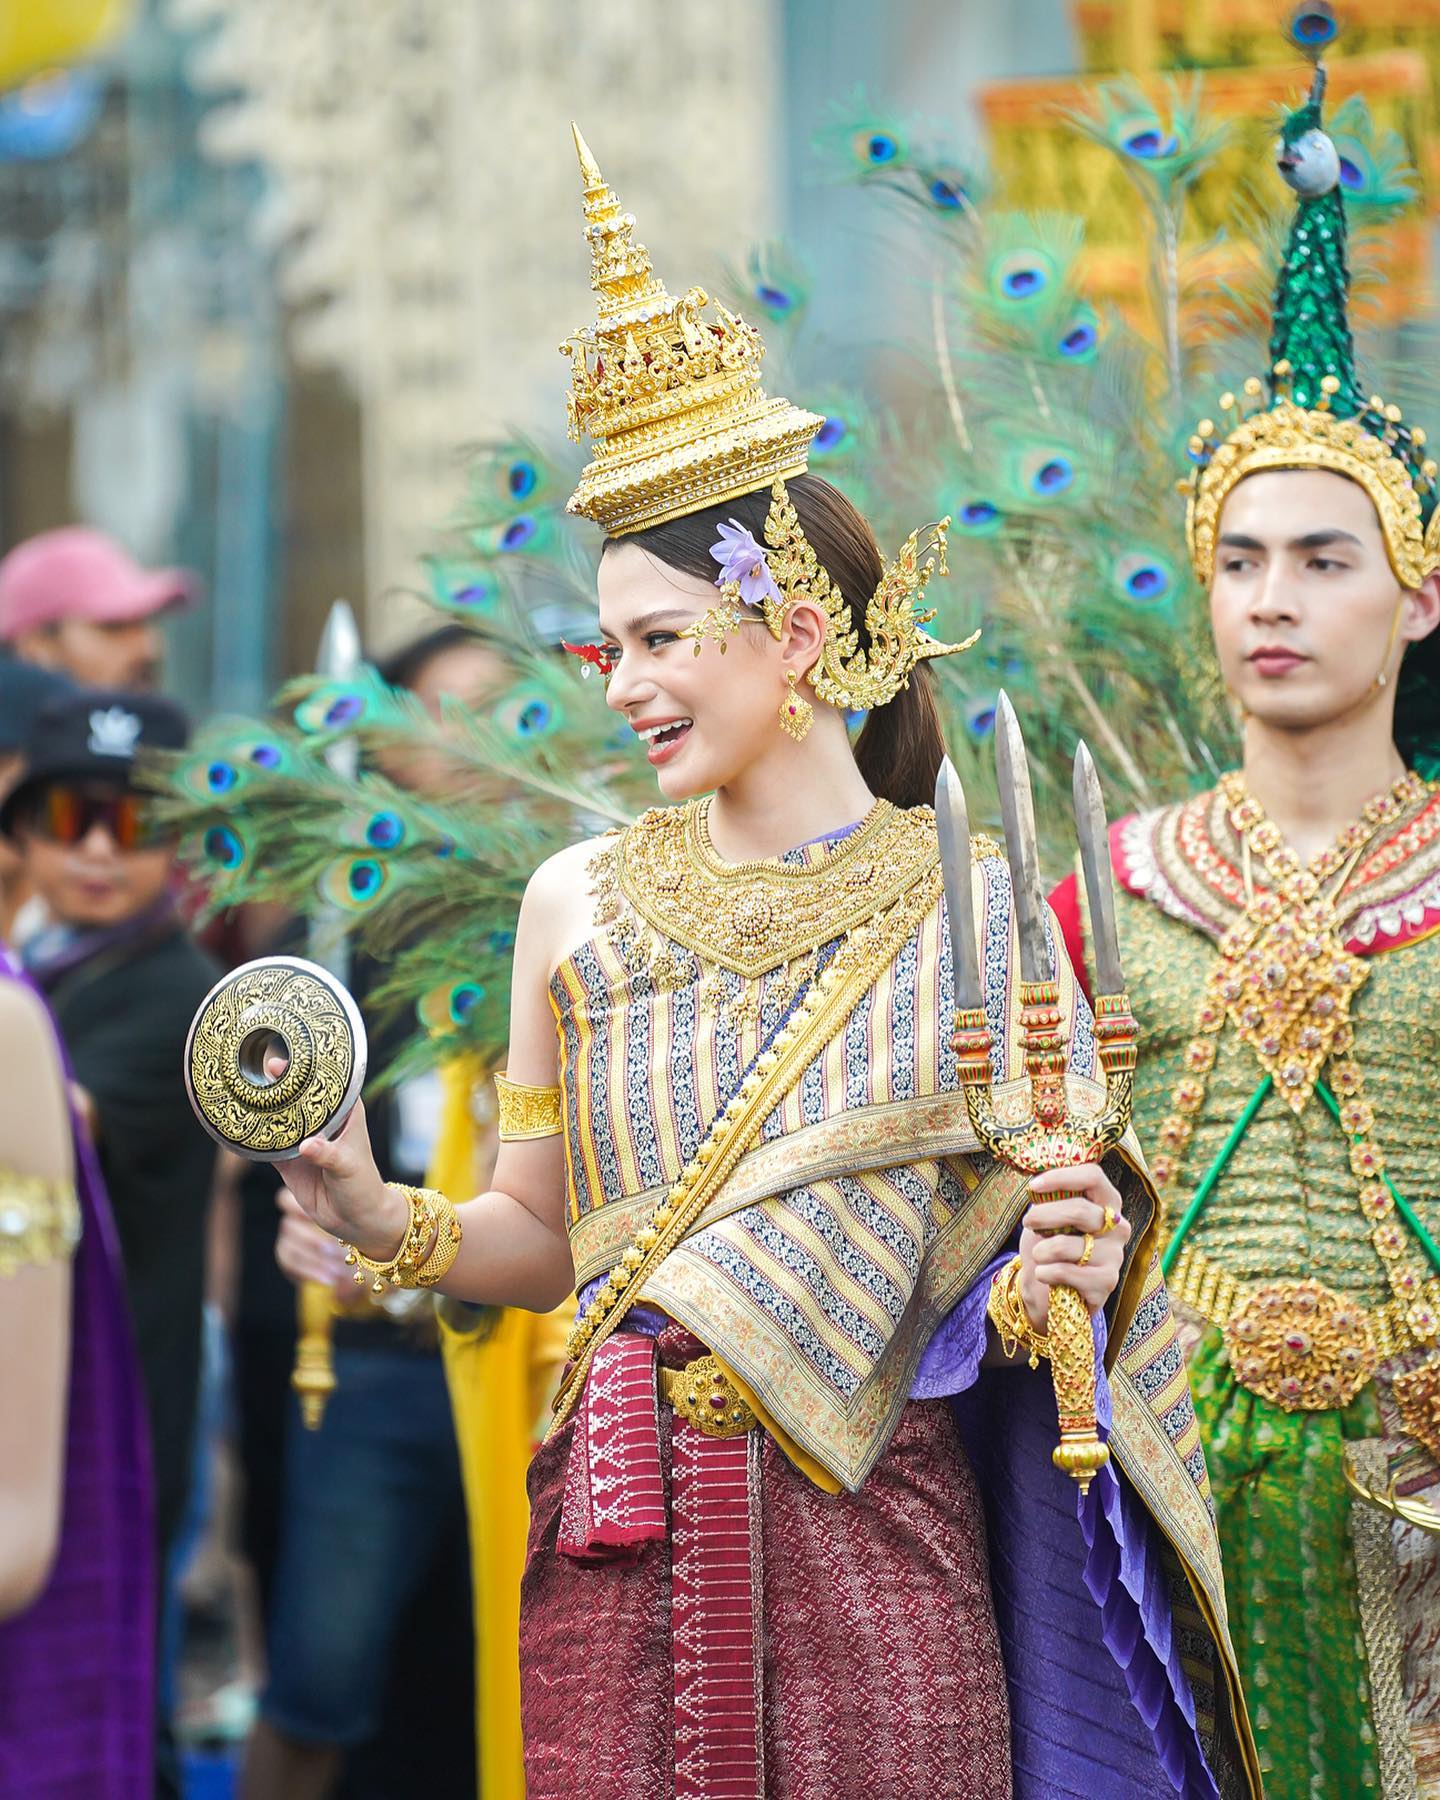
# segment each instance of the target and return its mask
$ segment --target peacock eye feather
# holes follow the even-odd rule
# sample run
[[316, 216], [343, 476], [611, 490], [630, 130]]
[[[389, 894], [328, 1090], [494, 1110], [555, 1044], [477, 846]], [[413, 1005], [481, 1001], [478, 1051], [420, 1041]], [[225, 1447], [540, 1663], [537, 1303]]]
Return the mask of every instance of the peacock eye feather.
[[1179, 142], [1173, 133], [1167, 133], [1157, 125], [1147, 125], [1130, 133], [1122, 141], [1122, 147], [1127, 154], [1141, 161], [1160, 161], [1175, 155]]
[[366, 824], [364, 834], [366, 842], [373, 848], [381, 850], [394, 850], [404, 842], [407, 834], [405, 823], [398, 813], [390, 810], [383, 810], [374, 814]]
[[964, 717], [967, 733], [977, 741], [983, 741], [993, 735], [997, 710], [997, 700], [994, 696], [971, 701], [965, 710]]
[[955, 515], [955, 528], [959, 533], [974, 536], [986, 535], [999, 529], [1002, 519], [1000, 509], [988, 500], [973, 500], [960, 504]]
[[508, 475], [508, 485], [511, 496], [517, 500], [527, 499], [534, 493], [538, 484], [538, 471], [534, 463], [528, 460], [520, 460], [511, 464]]
[[219, 759], [208, 763], [205, 776], [206, 784], [211, 793], [219, 795], [233, 791], [240, 779], [238, 770], [230, 763]]
[[1116, 560], [1113, 578], [1117, 592], [1125, 599], [1140, 604], [1154, 604], [1164, 600], [1172, 593], [1175, 582], [1174, 570], [1164, 559], [1142, 552], [1132, 552]]
[[1068, 491], [1075, 481], [1075, 466], [1068, 457], [1058, 454], [1046, 456], [1035, 462], [1026, 482], [1030, 491], [1038, 497], [1052, 497]]
[[1022, 264], [1001, 272], [999, 279], [1000, 292], [1007, 298], [1013, 300], [1028, 300], [1041, 293], [1048, 284], [1049, 276], [1046, 270], [1033, 264]]
[[319, 885], [321, 897], [344, 910], [358, 910], [374, 904], [388, 885], [387, 865], [378, 857], [350, 857], [340, 859], [328, 866], [322, 875]]
[[1076, 320], [1060, 338], [1057, 348], [1062, 359], [1074, 363], [1082, 363], [1093, 359], [1099, 347], [1099, 326], [1093, 317], [1083, 317]]
[[849, 435], [849, 426], [845, 419], [835, 414], [827, 414], [813, 442], [813, 448], [823, 455], [839, 448], [846, 440]]
[[522, 515], [509, 523], [501, 533], [498, 546], [503, 552], [511, 553], [524, 549], [533, 542], [538, 529], [536, 520], [528, 515]]
[[215, 825], [206, 830], [203, 836], [202, 845], [205, 858], [217, 868], [230, 873], [242, 867], [247, 859], [247, 850], [244, 840], [236, 829], [227, 825]]
[[793, 310], [796, 303], [796, 296], [776, 286], [766, 283], [760, 283], [754, 290], [754, 295], [762, 307], [774, 317], [783, 317]]
[[957, 181], [941, 175], [930, 178], [927, 191], [932, 202], [941, 210], [960, 210], [964, 204], [966, 196], [964, 187]]
[[1292, 42], [1301, 50], [1311, 54], [1330, 45], [1338, 35], [1339, 25], [1332, 6], [1328, 4], [1303, 4], [1296, 7], [1290, 18], [1288, 29]]

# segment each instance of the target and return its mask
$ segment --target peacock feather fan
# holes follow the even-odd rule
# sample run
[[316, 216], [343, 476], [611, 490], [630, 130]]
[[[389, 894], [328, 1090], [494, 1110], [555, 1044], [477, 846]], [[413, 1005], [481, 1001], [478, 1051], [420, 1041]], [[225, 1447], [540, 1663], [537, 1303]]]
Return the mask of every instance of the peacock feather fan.
[[1233, 753], [1234, 729], [1208, 644], [1203, 603], [1184, 552], [1180, 512], [1165, 518], [1187, 406], [1166, 399], [1195, 387], [1216, 347], [1179, 328], [1202, 275], [1176, 251], [1196, 176], [1211, 160], [1224, 135], [1203, 113], [1198, 88], [1172, 85], [1158, 106], [1132, 86], [1104, 89], [1072, 126], [1105, 146], [1150, 202], [1143, 214], [1158, 244], [1153, 331], [1128, 323], [1087, 291], [1082, 224], [1059, 214], [1028, 215], [983, 202], [951, 232], [930, 343], [918, 349], [938, 375], [908, 422], [909, 455], [892, 465], [912, 516], [951, 514], [951, 581], [933, 583], [926, 597], [940, 608], [933, 629], [951, 641], [980, 626], [976, 650], [932, 665], [953, 758], [973, 796], [972, 820], [993, 822], [998, 814], [990, 746], [998, 692], [1008, 690], [1026, 721], [1046, 863], [1057, 878], [1073, 853], [1069, 769], [1077, 736], [1086, 738], [1098, 759], [1114, 811], [1143, 809], [1211, 782]]

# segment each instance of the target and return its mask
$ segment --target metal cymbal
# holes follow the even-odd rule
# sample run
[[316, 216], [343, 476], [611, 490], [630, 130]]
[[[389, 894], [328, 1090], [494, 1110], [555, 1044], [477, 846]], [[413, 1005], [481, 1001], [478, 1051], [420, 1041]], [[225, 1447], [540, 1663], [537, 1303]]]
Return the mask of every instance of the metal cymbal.
[[[287, 955], [249, 961], [222, 978], [201, 1003], [187, 1036], [183, 1074], [189, 1099], [204, 1129], [220, 1145], [250, 1159], [279, 1162], [293, 1158], [306, 1137], [338, 1135], [359, 1096], [366, 1072], [367, 1037], [359, 1009], [343, 984], [317, 964]], [[275, 1079], [267, 1075], [264, 1062], [276, 1052], [286, 1057], [286, 1071]]]

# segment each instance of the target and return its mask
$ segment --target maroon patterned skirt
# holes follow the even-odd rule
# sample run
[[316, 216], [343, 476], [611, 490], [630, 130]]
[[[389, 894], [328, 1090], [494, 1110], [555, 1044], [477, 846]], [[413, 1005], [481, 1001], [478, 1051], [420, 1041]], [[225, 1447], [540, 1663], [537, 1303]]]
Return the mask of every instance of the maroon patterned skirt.
[[[777, 1800], [1009, 1800], [1012, 1791], [1006, 1678], [991, 1600], [982, 1505], [947, 1403], [909, 1402], [888, 1448], [858, 1494], [827, 1495], [797, 1471], [767, 1435], [759, 1457], [764, 1791]], [[522, 1706], [528, 1800], [668, 1800], [675, 1788], [670, 1543], [650, 1543], [633, 1559], [589, 1563], [556, 1553], [573, 1423], [540, 1448], [530, 1470], [531, 1527], [521, 1613]], [[668, 1478], [672, 1414], [660, 1408], [661, 1462]]]

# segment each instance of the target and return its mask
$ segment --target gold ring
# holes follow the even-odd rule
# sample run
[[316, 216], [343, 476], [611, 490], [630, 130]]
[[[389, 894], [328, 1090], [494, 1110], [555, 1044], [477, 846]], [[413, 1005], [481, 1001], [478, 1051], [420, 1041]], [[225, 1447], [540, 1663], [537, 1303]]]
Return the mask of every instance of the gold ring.
[[1085, 1267], [1089, 1262], [1093, 1252], [1095, 1241], [1094, 1237], [1091, 1233], [1085, 1232], [1082, 1252], [1078, 1260], [1077, 1267]]
[[1107, 1205], [1103, 1208], [1104, 1222], [1097, 1235], [1103, 1236], [1113, 1230], [1117, 1222], [1117, 1215], [1115, 1209]]

